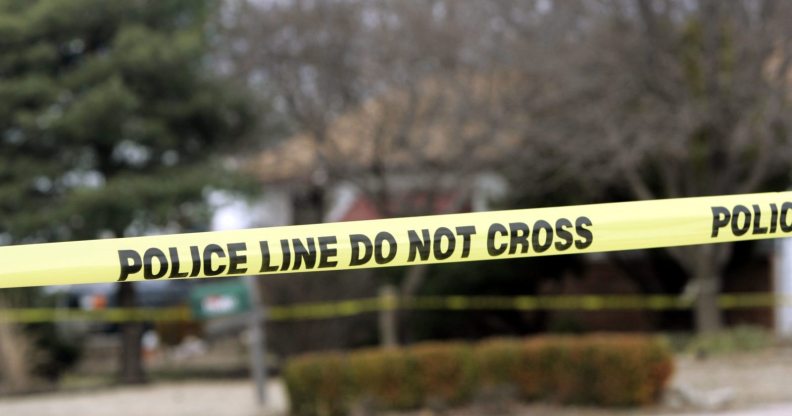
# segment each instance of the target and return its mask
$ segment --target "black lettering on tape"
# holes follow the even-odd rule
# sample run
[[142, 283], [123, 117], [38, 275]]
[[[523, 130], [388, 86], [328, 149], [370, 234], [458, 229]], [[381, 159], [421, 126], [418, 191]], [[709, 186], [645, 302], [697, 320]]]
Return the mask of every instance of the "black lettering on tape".
[[496, 247], [496, 242], [495, 240], [496, 236], [504, 236], [508, 235], [508, 231], [504, 225], [498, 223], [494, 223], [489, 226], [487, 237], [487, 251], [490, 256], [497, 256], [501, 255], [506, 251], [508, 247], [508, 243], [503, 243]]
[[[375, 262], [378, 264], [386, 264], [393, 260], [397, 254], [397, 241], [391, 233], [383, 231], [377, 234], [375, 238], [374, 251]], [[384, 243], [388, 242], [388, 254], [384, 255]]]
[[181, 264], [177, 248], [175, 247], [170, 247], [169, 252], [171, 267], [171, 272], [168, 278], [181, 278], [189, 276], [187, 272], [181, 272], [180, 267], [181, 269]]
[[209, 244], [204, 248], [203, 253], [203, 264], [204, 274], [209, 277], [221, 275], [225, 271], [226, 267], [225, 265], [219, 265], [218, 267], [214, 268], [212, 264], [212, 256], [215, 255], [219, 258], [225, 258], [226, 256], [225, 252], [219, 245], [215, 244]]
[[315, 267], [317, 255], [315, 244], [313, 238], [307, 238], [307, 248], [302, 243], [300, 239], [296, 238], [291, 240], [294, 247], [294, 254], [295, 258], [294, 263], [293, 270], [299, 270], [304, 261], [307, 270]]
[[753, 229], [752, 234], [756, 235], [759, 234], [768, 234], [768, 227], [761, 227], [761, 211], [759, 205], [753, 204], [752, 206], [754, 214]]
[[729, 224], [731, 219], [731, 214], [729, 210], [725, 207], [721, 206], [711, 206], [712, 216], [712, 228], [711, 237], [713, 238], [718, 237], [719, 230]]
[[417, 254], [421, 260], [425, 261], [429, 259], [431, 242], [428, 228], [421, 230], [422, 235], [420, 238], [414, 230], [408, 230], [409, 247], [408, 260], [410, 262], [414, 262]]
[[[733, 235], [737, 236], [741, 236], [747, 233], [750, 228], [751, 224], [751, 214], [750, 210], [746, 207], [742, 205], [736, 205], [733, 210], [731, 222], [731, 227]], [[740, 226], [740, 219], [741, 215], [743, 218], [742, 224]]]
[[[143, 267], [144, 278], [148, 280], [159, 279], [167, 274], [169, 267], [168, 259], [164, 253], [159, 248], [150, 248], [145, 251], [143, 258], [144, 268]], [[155, 274], [154, 271], [153, 260], [156, 258], [159, 264], [159, 269]]]
[[288, 240], [284, 239], [281, 239], [280, 242], [282, 253], [282, 262], [280, 268], [281, 272], [282, 271], [288, 270], [291, 263], [291, 251]]
[[247, 267], [245, 267], [247, 260], [247, 256], [242, 253], [247, 249], [245, 242], [240, 242], [238, 243], [234, 243], [228, 244], [229, 265], [228, 270], [228, 274], [243, 274], [247, 272]]
[[262, 264], [260, 269], [260, 273], [267, 273], [277, 271], [279, 267], [271, 265], [271, 256], [267, 240], [266, 242], [263, 240], [259, 242], [261, 255], [262, 259]]
[[141, 256], [134, 250], [118, 250], [119, 261], [120, 265], [120, 274], [118, 279], [119, 283], [125, 281], [131, 275], [140, 272], [143, 265]]
[[593, 242], [594, 237], [592, 231], [585, 227], [590, 227], [593, 225], [591, 221], [588, 217], [582, 216], [577, 218], [575, 224], [575, 229], [576, 233], [581, 239], [575, 241], [575, 247], [578, 249], [584, 249], [589, 247]]
[[[542, 253], [551, 247], [553, 240], [553, 228], [547, 221], [539, 220], [533, 225], [532, 242], [535, 253]], [[544, 234], [544, 241], [542, 241], [542, 234]]]
[[792, 231], [792, 222], [787, 223], [787, 216], [789, 211], [792, 210], [792, 202], [784, 202], [781, 207], [780, 227], [783, 232], [787, 233]]
[[[373, 249], [371, 240], [366, 236], [362, 234], [351, 234], [350, 239], [351, 253], [350, 266], [359, 266], [369, 262], [373, 255]], [[362, 256], [360, 248], [361, 244], [363, 247], [363, 251]]]
[[201, 266], [201, 259], [199, 249], [197, 246], [190, 246], [190, 249], [192, 264], [191, 272], [189, 277], [195, 277], [200, 274]]
[[556, 250], [561, 251], [567, 250], [572, 246], [573, 242], [573, 236], [571, 232], [566, 229], [572, 227], [572, 222], [565, 218], [561, 218], [556, 221], [555, 226], [555, 234], [559, 239], [559, 241], [556, 241], [555, 246]]
[[[444, 260], [450, 257], [454, 253], [456, 242], [456, 238], [453, 232], [449, 229], [445, 227], [440, 227], [434, 232], [433, 253], [436, 260]], [[443, 251], [443, 237], [448, 241], [446, 249]]]
[[337, 255], [337, 248], [334, 246], [337, 244], [337, 240], [335, 236], [324, 236], [318, 238], [319, 249], [320, 255], [318, 268], [327, 268], [334, 267], [339, 263], [334, 259]]
[[456, 233], [463, 238], [463, 247], [461, 255], [461, 258], [465, 258], [469, 257], [470, 252], [471, 240], [471, 236], [476, 234], [475, 226], [461, 226], [456, 228]]
[[529, 244], [528, 240], [529, 234], [529, 227], [525, 223], [519, 222], [514, 222], [509, 224], [510, 237], [509, 254], [516, 254], [517, 246], [521, 246], [521, 253], [526, 253], [529, 249]]

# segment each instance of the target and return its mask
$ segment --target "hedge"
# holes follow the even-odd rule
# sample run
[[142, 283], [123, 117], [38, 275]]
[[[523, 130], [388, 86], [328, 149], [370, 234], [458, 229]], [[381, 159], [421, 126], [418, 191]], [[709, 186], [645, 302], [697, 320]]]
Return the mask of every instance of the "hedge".
[[668, 344], [658, 338], [638, 335], [602, 335], [576, 336], [543, 336], [524, 339], [495, 339], [473, 344], [459, 342], [429, 343], [398, 349], [372, 349], [343, 353], [311, 354], [290, 359], [285, 368], [284, 375], [291, 399], [293, 413], [303, 415], [341, 415], [364, 403], [379, 410], [401, 410], [412, 409], [438, 402], [450, 406], [463, 404], [472, 400], [476, 393], [485, 389], [503, 387], [514, 389], [524, 401], [542, 400], [563, 403], [608, 406], [634, 406], [650, 404], [658, 399], [672, 372], [672, 356]]

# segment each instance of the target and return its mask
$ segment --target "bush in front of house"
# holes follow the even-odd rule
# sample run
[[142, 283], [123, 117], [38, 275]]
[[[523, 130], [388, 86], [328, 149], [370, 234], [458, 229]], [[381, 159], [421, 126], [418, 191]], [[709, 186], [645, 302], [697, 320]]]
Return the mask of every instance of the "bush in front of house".
[[474, 348], [469, 344], [457, 342], [450, 342], [444, 343], [436, 342], [419, 344], [409, 348], [407, 353], [416, 364], [415, 371], [418, 386], [423, 394], [421, 401], [427, 404], [432, 402], [453, 405], [461, 404], [470, 399], [477, 389], [477, 365], [473, 354]]
[[429, 343], [398, 349], [370, 349], [345, 353], [322, 353], [298, 357], [289, 361], [284, 372], [294, 413], [304, 415], [328, 415], [345, 414], [362, 403], [379, 410], [405, 410], [438, 403], [451, 406], [470, 402], [477, 392], [490, 388], [511, 388], [525, 401], [542, 400], [564, 403], [609, 406], [634, 406], [650, 404], [658, 399], [672, 372], [672, 355], [667, 343], [658, 338], [638, 335], [595, 335], [581, 336], [543, 336], [524, 339], [495, 339], [473, 344], [459, 342]]
[[293, 413], [301, 415], [317, 415], [330, 416], [347, 414], [347, 405], [358, 398], [353, 393], [352, 378], [347, 365], [347, 357], [337, 353], [323, 353], [319, 354], [307, 354], [289, 362], [285, 374], [291, 399], [291, 406]]
[[[416, 372], [418, 365], [412, 356], [404, 351], [397, 349], [366, 349], [347, 354], [346, 366], [343, 370], [352, 381], [354, 388], [353, 398], [358, 402], [370, 403], [379, 408], [402, 410], [411, 409], [420, 406], [422, 398]], [[287, 381], [289, 378], [289, 373], [287, 368]]]

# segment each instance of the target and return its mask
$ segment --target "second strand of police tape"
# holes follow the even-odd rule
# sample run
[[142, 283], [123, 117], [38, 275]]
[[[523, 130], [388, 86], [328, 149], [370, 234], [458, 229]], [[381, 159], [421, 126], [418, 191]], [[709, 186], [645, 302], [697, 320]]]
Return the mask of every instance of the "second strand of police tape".
[[[422, 296], [399, 299], [393, 296], [275, 306], [266, 308], [266, 319], [273, 322], [299, 320], [340, 318], [387, 310], [464, 311], [497, 311], [580, 310], [584, 311], [667, 310], [684, 310], [693, 308], [693, 300], [671, 295], [569, 295], [547, 296], [452, 296]], [[188, 307], [168, 307], [164, 308], [114, 308], [91, 310], [48, 308], [0, 309], [0, 322], [33, 323], [75, 321], [116, 322], [138, 321], [161, 322], [184, 322], [196, 320]], [[766, 308], [783, 306], [792, 308], [792, 295], [783, 295], [768, 293], [734, 293], [720, 295], [718, 303], [724, 309]]]

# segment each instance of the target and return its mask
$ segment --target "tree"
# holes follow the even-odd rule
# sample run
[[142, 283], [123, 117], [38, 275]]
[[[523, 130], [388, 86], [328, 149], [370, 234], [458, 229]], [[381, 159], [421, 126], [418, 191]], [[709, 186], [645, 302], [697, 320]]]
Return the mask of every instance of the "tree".
[[[163, 0], [115, 2], [96, 0], [16, 1], [0, 0], [0, 236], [12, 243], [27, 243], [135, 235], [173, 225], [184, 228], [199, 228], [205, 219], [202, 191], [220, 176], [210, 165], [214, 153], [236, 146], [250, 120], [242, 97], [217, 75], [206, 58], [209, 44], [207, 25], [215, 8], [210, 1]], [[122, 325], [121, 381], [138, 382], [145, 380], [140, 355], [141, 324], [129, 323]], [[119, 291], [120, 306], [135, 305], [134, 285], [122, 284]]]
[[[384, 217], [439, 214], [437, 200], [453, 192], [456, 197], [441, 210], [454, 213], [468, 208], [474, 175], [496, 163], [497, 157], [477, 157], [483, 148], [496, 155], [498, 140], [506, 136], [493, 133], [506, 112], [497, 96], [514, 78], [492, 64], [499, 61], [489, 55], [491, 45], [497, 44], [497, 37], [481, 20], [501, 11], [489, 4], [443, 0], [411, 2], [338, 0], [321, 2], [264, 3], [238, 0], [230, 9], [225, 50], [236, 74], [251, 85], [261, 95], [281, 104], [279, 114], [291, 128], [291, 143], [270, 155], [274, 165], [259, 164], [258, 170], [268, 174], [294, 172], [290, 179], [295, 223], [322, 222], [329, 185], [351, 182]], [[270, 286], [301, 286], [290, 293], [308, 294], [308, 287], [325, 287], [325, 294], [339, 289], [337, 283], [316, 279], [296, 280], [293, 276], [289, 281], [265, 283]], [[404, 297], [413, 295], [424, 279], [426, 266], [410, 267], [400, 279]], [[295, 154], [310, 154], [310, 161], [296, 168], [285, 163]]]
[[[234, 72], [279, 105], [277, 112], [317, 155], [306, 196], [297, 205], [318, 207], [308, 221], [318, 220], [326, 183], [338, 180], [354, 181], [387, 215], [412, 215], [430, 212], [431, 204], [394, 207], [396, 178], [406, 172], [421, 172], [427, 188], [445, 176], [452, 176], [461, 190], [469, 183], [470, 174], [494, 165], [514, 179], [515, 191], [530, 195], [533, 202], [595, 202], [617, 197], [624, 199], [675, 197], [755, 191], [788, 184], [789, 119], [790, 4], [775, 0], [716, 1], [599, 0], [461, 2], [450, 0], [430, 0], [410, 2], [334, 0], [323, 2], [237, 2], [225, 49]], [[696, 323], [701, 331], [720, 327], [717, 299], [721, 273], [731, 253], [728, 245], [667, 249], [690, 278], [689, 292], [696, 296]], [[502, 138], [504, 148], [491, 164], [453, 163], [483, 148], [495, 149]], [[364, 135], [366, 145], [346, 147], [336, 138]], [[405, 294], [422, 278], [403, 277]], [[436, 135], [447, 141], [440, 146], [433, 144]], [[435, 145], [446, 159], [431, 154]]]
[[[524, 172], [552, 187], [574, 182], [597, 193], [608, 187], [639, 199], [667, 198], [749, 192], [785, 188], [789, 184], [790, 154], [790, 64], [792, 60], [792, 5], [782, 1], [733, 1], [703, 0], [687, 2], [632, 0], [599, 2], [577, 10], [575, 26], [583, 35], [569, 37], [553, 55], [546, 55], [545, 68], [536, 82], [546, 86], [537, 94], [534, 90], [525, 100], [531, 124], [526, 130], [530, 161]], [[723, 325], [717, 302], [722, 272], [731, 253], [730, 244], [667, 249], [691, 279], [687, 291], [696, 298], [695, 320], [698, 331], [715, 331]]]

